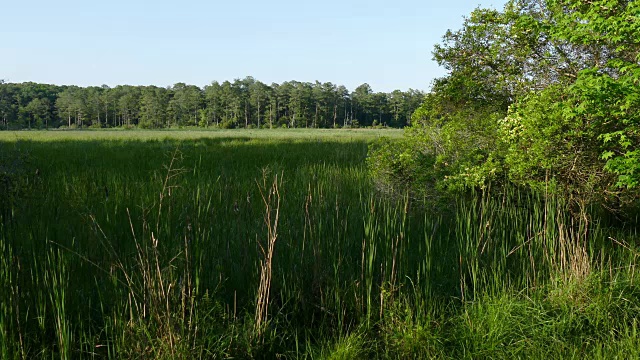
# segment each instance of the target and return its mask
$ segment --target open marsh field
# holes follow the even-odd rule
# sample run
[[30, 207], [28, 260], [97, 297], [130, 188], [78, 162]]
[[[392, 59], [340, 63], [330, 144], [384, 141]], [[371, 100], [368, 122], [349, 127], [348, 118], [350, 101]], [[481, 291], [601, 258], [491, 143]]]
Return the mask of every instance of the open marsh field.
[[121, 141], [128, 140], [137, 141], [170, 139], [175, 141], [209, 138], [236, 138], [298, 140], [359, 140], [368, 141], [383, 136], [393, 138], [401, 137], [404, 131], [400, 129], [256, 129], [252, 130], [244, 129], [184, 130], [149, 130], [141, 131], [118, 129], [109, 130], [105, 129], [93, 130], [67, 131], [63, 130], [41, 131], [10, 131], [0, 132], [0, 141], [29, 140], [33, 141], [92, 140], [114, 140]]
[[230, 131], [90, 131], [0, 132], [0, 355], [3, 359], [156, 358], [418, 359], [431, 358], [631, 358], [639, 356], [640, 287], [636, 273], [638, 232], [635, 226], [619, 227], [595, 221], [583, 227], [574, 224], [561, 201], [505, 189], [500, 201], [482, 194], [468, 194], [440, 208], [430, 208], [407, 196], [378, 193], [369, 177], [365, 163], [368, 145], [381, 136], [399, 137], [401, 130], [234, 130]]

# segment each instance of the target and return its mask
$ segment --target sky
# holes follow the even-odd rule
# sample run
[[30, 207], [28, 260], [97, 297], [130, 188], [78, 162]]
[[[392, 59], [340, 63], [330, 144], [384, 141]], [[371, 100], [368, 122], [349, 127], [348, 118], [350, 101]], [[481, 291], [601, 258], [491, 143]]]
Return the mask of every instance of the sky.
[[446, 73], [432, 59], [433, 45], [440, 42], [447, 29], [460, 29], [465, 16], [478, 6], [501, 8], [506, 0], [340, 0], [304, 1], [300, 0], [154, 1], [122, 0], [100, 1], [0, 0], [0, 79], [10, 82], [30, 81], [50, 84], [88, 86], [145, 85], [170, 86], [178, 82], [203, 86], [215, 80], [221, 81], [250, 76], [268, 84], [293, 80], [307, 82], [321, 81], [344, 85], [351, 90], [366, 82], [376, 91], [406, 90], [410, 88], [427, 91], [433, 79]]

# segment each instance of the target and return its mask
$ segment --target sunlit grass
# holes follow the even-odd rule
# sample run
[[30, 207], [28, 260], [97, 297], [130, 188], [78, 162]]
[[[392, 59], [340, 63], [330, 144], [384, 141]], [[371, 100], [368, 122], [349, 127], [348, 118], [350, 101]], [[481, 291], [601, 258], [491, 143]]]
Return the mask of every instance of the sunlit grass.
[[142, 141], [171, 139], [176, 140], [215, 139], [223, 139], [240, 138], [308, 141], [313, 140], [334, 140], [351, 141], [355, 140], [366, 141], [382, 136], [386, 137], [397, 138], [402, 136], [404, 130], [396, 129], [219, 129], [203, 130], [195, 129], [173, 130], [135, 130], [113, 129], [94, 129], [90, 130], [61, 130], [39, 131], [0, 131], [0, 141], [14, 141], [19, 140], [42, 141], [71, 140], [115, 140], [120, 141], [127, 140]]

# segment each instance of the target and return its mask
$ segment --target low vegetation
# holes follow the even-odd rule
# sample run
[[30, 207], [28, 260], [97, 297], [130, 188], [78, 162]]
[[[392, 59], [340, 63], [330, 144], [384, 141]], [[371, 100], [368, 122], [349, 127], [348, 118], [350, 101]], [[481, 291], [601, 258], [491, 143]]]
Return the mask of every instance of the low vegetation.
[[130, 132], [49, 132], [36, 140], [20, 139], [21, 133], [4, 133], [1, 143], [3, 194], [0, 240], [0, 325], [2, 358], [385, 358], [570, 357], [628, 355], [637, 350], [640, 287], [635, 276], [638, 234], [635, 225], [603, 220], [577, 224], [562, 199], [537, 195], [518, 189], [462, 195], [446, 209], [430, 209], [412, 196], [380, 196], [365, 167], [368, 145], [376, 136], [336, 136], [337, 132], [316, 133], [316, 137], [293, 137], [286, 131], [263, 130], [258, 136], [179, 132], [138, 133], [141, 139], [129, 136]]

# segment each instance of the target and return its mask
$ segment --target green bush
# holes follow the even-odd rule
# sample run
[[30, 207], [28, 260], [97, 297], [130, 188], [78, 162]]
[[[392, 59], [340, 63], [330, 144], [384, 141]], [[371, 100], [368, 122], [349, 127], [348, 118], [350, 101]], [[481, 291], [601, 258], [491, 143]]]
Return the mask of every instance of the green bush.
[[236, 123], [232, 120], [225, 120], [219, 123], [219, 128], [224, 129], [232, 129], [236, 127]]

